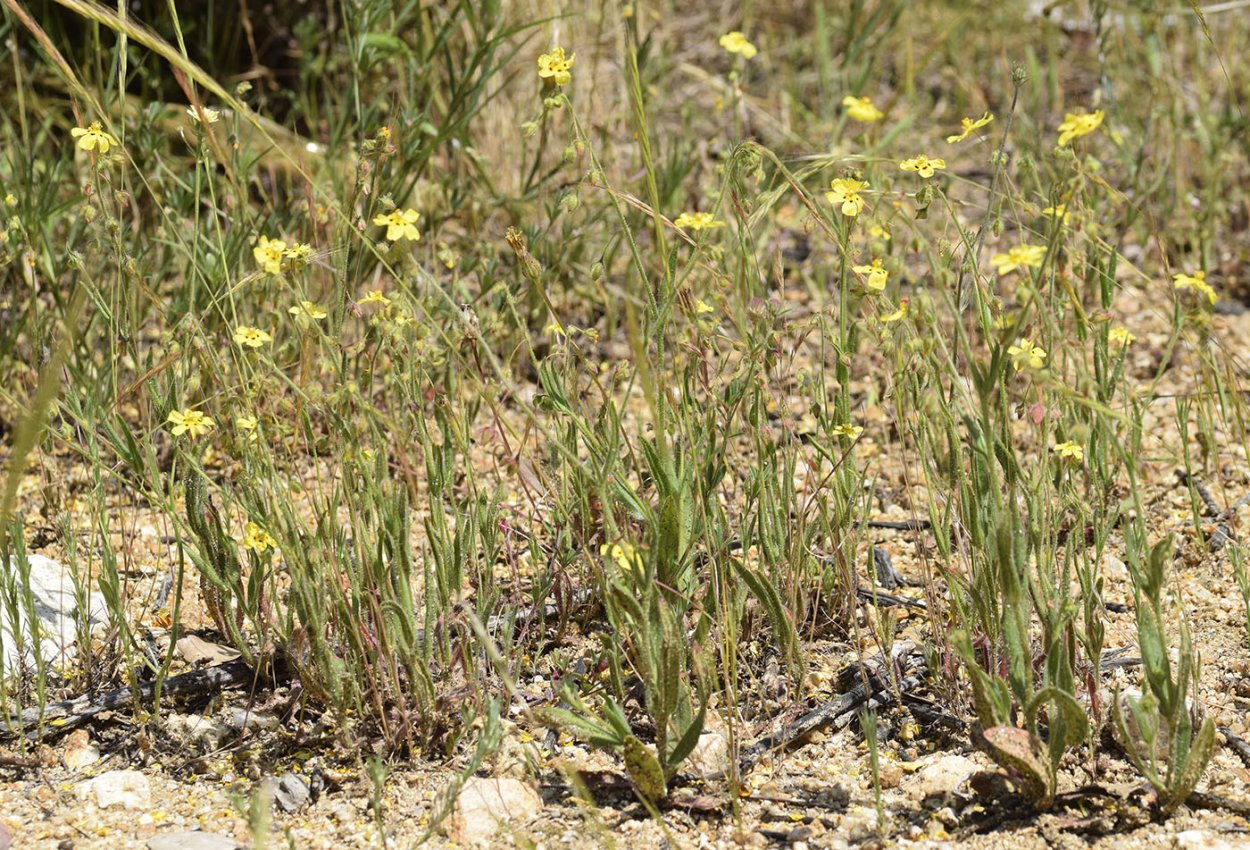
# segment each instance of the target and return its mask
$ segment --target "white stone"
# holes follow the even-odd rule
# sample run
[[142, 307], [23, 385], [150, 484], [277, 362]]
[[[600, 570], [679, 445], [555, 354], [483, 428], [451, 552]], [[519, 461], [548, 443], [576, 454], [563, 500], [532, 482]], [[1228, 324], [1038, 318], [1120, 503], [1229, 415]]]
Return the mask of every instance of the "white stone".
[[175, 713], [171, 713], [162, 719], [163, 726], [172, 739], [184, 747], [201, 748], [208, 750], [215, 750], [221, 747], [226, 740], [236, 733], [222, 722], [200, 716]]
[[519, 780], [510, 778], [486, 779], [473, 777], [465, 783], [458, 796], [448, 828], [448, 835], [453, 842], [463, 845], [483, 846], [489, 844], [504, 828], [519, 829], [524, 822], [541, 810], [542, 800], [531, 786]]
[[726, 775], [730, 762], [729, 742], [721, 732], [703, 732], [683, 767], [691, 774], [703, 780], [713, 780]]
[[1199, 829], [1192, 829], [1179, 832], [1175, 835], [1176, 847], [1182, 850], [1231, 850], [1232, 845], [1228, 841], [1209, 830]]
[[839, 825], [839, 831], [843, 832], [849, 841], [858, 843], [863, 842], [875, 836], [878, 831], [878, 814], [875, 809], [864, 806], [853, 806], [843, 815]]
[[148, 780], [141, 772], [130, 770], [116, 770], [101, 774], [79, 785], [78, 792], [80, 798], [85, 800], [94, 797], [96, 804], [101, 808], [108, 808], [118, 806], [131, 810], [144, 809], [150, 805], [151, 796]]
[[[71, 659], [74, 653], [73, 644], [77, 634], [78, 613], [73, 580], [70, 570], [54, 560], [38, 554], [28, 554], [26, 558], [29, 568], [28, 588], [19, 587], [19, 610], [16, 624], [10, 622], [8, 608], [0, 605], [0, 651], [6, 672], [16, 668], [21, 656], [26, 664], [34, 664], [28, 608], [32, 608], [41, 630], [40, 654], [45, 662]], [[103, 598], [97, 593], [87, 591], [85, 598], [89, 629], [105, 624], [106, 608]], [[8, 564], [5, 580], [20, 581], [18, 560], [13, 556]], [[19, 634], [23, 637], [24, 651], [19, 653], [16, 638]]]
[[67, 738], [63, 759], [66, 765], [71, 770], [78, 771], [99, 761], [101, 757], [97, 748], [91, 743], [89, 733], [83, 729], [78, 729]]
[[234, 839], [217, 834], [199, 831], [186, 831], [160, 835], [148, 840], [146, 844], [148, 850], [236, 850], [238, 844]]
[[940, 757], [921, 768], [916, 774], [903, 783], [905, 789], [921, 800], [954, 792], [967, 778], [980, 769], [980, 765], [972, 759], [961, 755], [949, 754]]
[[262, 713], [236, 706], [229, 709], [230, 723], [238, 730], [261, 731], [270, 731], [279, 727], [279, 719], [274, 714]]

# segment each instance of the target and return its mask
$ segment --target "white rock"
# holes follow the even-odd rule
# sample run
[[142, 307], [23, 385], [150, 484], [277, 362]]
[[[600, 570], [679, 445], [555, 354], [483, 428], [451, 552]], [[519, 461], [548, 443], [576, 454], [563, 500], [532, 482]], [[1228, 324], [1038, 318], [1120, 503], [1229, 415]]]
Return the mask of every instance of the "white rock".
[[238, 844], [234, 839], [217, 834], [199, 831], [186, 831], [160, 835], [148, 840], [146, 844], [148, 850], [236, 850]]
[[165, 730], [176, 742], [185, 747], [213, 750], [220, 748], [235, 732], [223, 723], [202, 716], [171, 713], [162, 719]]
[[875, 809], [864, 806], [853, 806], [843, 815], [839, 824], [839, 831], [844, 833], [850, 842], [862, 842], [876, 835], [878, 831], [878, 815]]
[[542, 800], [530, 785], [513, 778], [485, 779], [473, 777], [465, 783], [457, 799], [448, 828], [448, 835], [455, 844], [482, 846], [491, 842], [505, 826], [515, 829], [542, 809]]
[[147, 779], [141, 772], [130, 770], [114, 770], [102, 774], [78, 785], [78, 796], [85, 800], [94, 797], [96, 803], [101, 809], [117, 806], [132, 810], [148, 808], [151, 798], [149, 783]]
[[981, 768], [977, 762], [965, 756], [953, 754], [948, 754], [936, 759], [919, 770], [915, 775], [904, 782], [903, 788], [918, 798], [923, 799], [953, 793], [966, 779]]
[[[19, 610], [16, 624], [10, 621], [8, 609], [0, 605], [0, 648], [5, 670], [13, 670], [18, 664], [20, 655], [28, 665], [34, 663], [30, 637], [31, 631], [27, 608], [32, 608], [41, 629], [40, 654], [45, 662], [73, 658], [74, 651], [72, 645], [76, 637], [79, 614], [71, 571], [60, 563], [38, 554], [30, 554], [25, 557], [29, 568], [29, 579], [25, 587], [19, 587]], [[106, 618], [106, 607], [103, 599], [98, 593], [86, 592], [85, 599], [89, 629], [102, 625]], [[20, 583], [19, 562], [14, 556], [7, 566], [7, 576]], [[16, 636], [23, 636], [24, 651], [19, 653]], [[29, 597], [23, 592], [28, 589]]]
[[275, 729], [279, 726], [279, 719], [275, 715], [267, 713], [260, 713], [237, 706], [229, 708], [230, 724], [237, 730], [262, 731], [269, 731]]
[[63, 757], [66, 766], [71, 770], [78, 771], [99, 761], [101, 757], [99, 751], [91, 742], [88, 731], [79, 728], [68, 737]]
[[1209, 830], [1197, 829], [1192, 829], [1179, 832], [1175, 835], [1176, 847], [1182, 850], [1231, 850], [1232, 845], [1228, 841]]
[[311, 795], [311, 789], [308, 781], [305, 777], [292, 773], [288, 773], [276, 778], [270, 777], [262, 781], [268, 786], [275, 805], [285, 813], [293, 813], [309, 802]]
[[721, 732], [703, 732], [684, 766], [692, 775], [704, 780], [712, 780], [725, 776], [730, 763], [729, 742]]

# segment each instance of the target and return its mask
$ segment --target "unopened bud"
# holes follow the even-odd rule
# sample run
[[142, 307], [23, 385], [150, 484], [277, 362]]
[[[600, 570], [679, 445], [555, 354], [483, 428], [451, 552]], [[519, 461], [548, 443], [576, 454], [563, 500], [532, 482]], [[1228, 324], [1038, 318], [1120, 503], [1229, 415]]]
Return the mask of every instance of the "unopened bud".
[[522, 272], [526, 278], [536, 283], [542, 274], [542, 267], [538, 260], [531, 254], [525, 244], [524, 235], [519, 229], [510, 227], [506, 232], [505, 237], [507, 242], [517, 256], [521, 264]]

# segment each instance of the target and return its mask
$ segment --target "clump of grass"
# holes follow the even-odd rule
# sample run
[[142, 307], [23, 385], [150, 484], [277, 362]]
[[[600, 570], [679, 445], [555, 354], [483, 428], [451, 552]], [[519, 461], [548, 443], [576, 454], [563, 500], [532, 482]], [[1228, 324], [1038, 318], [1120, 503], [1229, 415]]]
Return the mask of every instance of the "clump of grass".
[[[1139, 467], [1161, 454], [1208, 474], [1230, 436], [1245, 445], [1243, 398], [1217, 336], [1214, 241], [1233, 215], [1214, 201], [1246, 164], [1214, 165], [1238, 132], [1232, 110], [1192, 109], [1163, 64], [1198, 60], [1199, 34], [1154, 11], [1133, 11], [1136, 28], [1098, 27], [1097, 54], [1074, 55], [1069, 79], [1062, 30], [1045, 23], [1012, 72], [991, 58], [1019, 15], [996, 10], [979, 35], [963, 11], [911, 12], [899, 2], [812, 7], [813, 39], [784, 38], [772, 28], [698, 35], [700, 63], [680, 63], [642, 15], [591, 21], [621, 29], [609, 59], [579, 22], [584, 46], [545, 38], [553, 23], [509, 20], [499, 4], [360, 3], [290, 27], [298, 52], [284, 71], [305, 84], [227, 83], [231, 45], [188, 47], [188, 22], [150, 7], [137, 17], [62, 0], [91, 38], [69, 40], [66, 19], [4, 13], [31, 80], [3, 112], [6, 272], [24, 284], [0, 306], [0, 401], [22, 415], [9, 454], [0, 556], [20, 564], [19, 487], [28, 458], [90, 470], [89, 546], [71, 549], [110, 609], [106, 671], [84, 665], [63, 683], [172, 673], [177, 636], [206, 627], [260, 670], [288, 670], [348, 742], [375, 741], [380, 752], [455, 752], [484, 717], [466, 778], [498, 743], [501, 703], [552, 649], [597, 673], [567, 678], [559, 705], [524, 714], [619, 755], [645, 803], [662, 803], [715, 712], [735, 743], [772, 707], [756, 681], [771, 662], [789, 698], [803, 699], [811, 637], [888, 650], [902, 627], [889, 612], [864, 618], [859, 591], [872, 583], [869, 526], [893, 491], [930, 530], [920, 544], [932, 684], [978, 720], [981, 742], [1042, 809], [1053, 803], [1067, 754], [1093, 755], [1102, 708], [1107, 556], [1123, 550], [1130, 569], [1149, 693], [1111, 711], [1125, 750], [1171, 811], [1195, 787], [1213, 741], [1195, 700], [1197, 655], [1186, 629], [1166, 630], [1167, 556]], [[110, 500], [123, 493], [162, 520], [173, 542], [169, 644], [154, 656], [126, 555], [115, 552]], [[1147, 433], [1172, 371], [1184, 368], [1199, 388], [1176, 404], [1177, 439]], [[47, 700], [49, 672], [41, 667], [14, 686], [0, 670], [0, 698], [10, 705]], [[667, 86], [718, 99], [722, 111], [686, 108]], [[27, 606], [20, 572], [0, 585], [0, 604]], [[1125, 304], [1128, 285], [1159, 295], [1152, 313]], [[952, 71], [939, 98], [917, 83], [938, 68]], [[621, 69], [623, 86], [595, 87], [606, 61]], [[1157, 174], [1192, 158], [1194, 171], [1165, 182]], [[783, 119], [765, 92], [782, 92], [795, 109]], [[575, 600], [593, 600], [602, 617], [587, 622]], [[875, 777], [880, 742], [867, 721]]]

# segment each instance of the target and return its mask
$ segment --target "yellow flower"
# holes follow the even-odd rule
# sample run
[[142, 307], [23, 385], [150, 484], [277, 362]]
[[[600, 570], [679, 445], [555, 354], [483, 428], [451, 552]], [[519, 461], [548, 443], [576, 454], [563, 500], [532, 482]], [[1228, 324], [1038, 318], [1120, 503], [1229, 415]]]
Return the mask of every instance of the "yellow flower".
[[885, 268], [880, 258], [874, 258], [871, 265], [861, 265], [853, 266], [852, 269], [855, 273], [867, 276], [866, 286], [870, 289], [877, 291], [884, 290], [888, 277], [888, 272]]
[[78, 139], [77, 147], [85, 151], [91, 151], [98, 148], [99, 153], [106, 154], [112, 146], [120, 147], [119, 141], [103, 129], [100, 122], [94, 121], [86, 128], [75, 127], [71, 131], [71, 137]]
[[305, 243], [297, 243], [284, 251], [283, 255], [289, 262], [293, 266], [302, 266], [307, 264], [313, 255], [313, 250], [311, 246]]
[[849, 217], [856, 217], [862, 210], [865, 204], [859, 192], [869, 187], [868, 182], [847, 178], [836, 178], [831, 181], [831, 191], [826, 193], [826, 199], [832, 204], [836, 206], [840, 205], [842, 215]]
[[1043, 367], [1048, 353], [1040, 347], [1033, 344], [1031, 340], [1023, 339], [1008, 348], [1008, 353], [1012, 359], [1015, 370], [1019, 371], [1026, 367], [1036, 370]]
[[976, 130], [989, 124], [994, 120], [994, 116], [987, 111], [980, 119], [974, 119], [967, 117], [961, 118], [961, 133], [945, 137], [948, 144], [962, 141], [966, 139]]
[[1082, 446], [1070, 441], [1067, 441], [1056, 444], [1053, 448], [1054, 452], [1062, 459], [1078, 464], [1082, 462], [1084, 458], [1084, 450]]
[[567, 336], [569, 332], [558, 319], [553, 319], [544, 329], [544, 333], [555, 337], [557, 341], [561, 341]]
[[283, 258], [287, 247], [285, 242], [281, 240], [272, 240], [262, 234], [253, 250], [253, 257], [264, 272], [273, 275], [281, 275]]
[[1192, 275], [1180, 273], [1174, 274], [1174, 288], [1178, 290], [1188, 288], [1192, 289], [1208, 298], [1211, 304], [1215, 303], [1217, 299], [1216, 291], [1205, 280], [1205, 271], [1197, 270]]
[[696, 314], [710, 314], [715, 312], [714, 308], [701, 299], [696, 299], [695, 310]]
[[868, 232], [870, 237], [887, 241], [891, 240], [891, 235], [890, 231], [879, 224], [874, 224], [869, 227]]
[[563, 48], [559, 47], [552, 47], [550, 53], [541, 54], [538, 60], [538, 72], [541, 79], [550, 80], [557, 86], [565, 86], [571, 82], [571, 74], [570, 70], [574, 62], [575, 54], [571, 54], [566, 58]]
[[1082, 137], [1096, 130], [1103, 123], [1104, 114], [1103, 110], [1097, 110], [1092, 113], [1067, 113], [1063, 122], [1059, 127], [1060, 135], [1058, 141], [1060, 147], [1064, 146], [1074, 139]]
[[856, 121], [867, 123], [875, 122], [883, 118], [884, 114], [866, 97], [845, 96], [841, 104], [846, 107], [848, 116]]
[[1122, 326], [1117, 326], [1110, 329], [1108, 336], [1109, 342], [1124, 346], [1130, 345], [1137, 338], [1128, 329]]
[[250, 432], [255, 430], [258, 425], [258, 421], [256, 417], [252, 415], [243, 415], [236, 418], [235, 423], [238, 428]]
[[405, 239], [418, 242], [422, 236], [414, 224], [420, 219], [420, 214], [412, 209], [401, 210], [396, 209], [387, 214], [377, 214], [373, 220], [374, 225], [387, 227], [386, 237], [388, 241], [395, 242]]
[[749, 60], [756, 56], [758, 52], [757, 48], [739, 31], [733, 31], [721, 36], [719, 40], [720, 46], [731, 53], [742, 55], [745, 59]]
[[214, 420], [201, 412], [193, 409], [186, 409], [181, 411], [175, 410], [169, 413], [166, 422], [172, 426], [172, 432], [176, 437], [187, 433], [193, 440], [211, 430], [215, 425]]
[[685, 229], [698, 230], [713, 228], [724, 226], [724, 222], [716, 220], [711, 212], [682, 212], [673, 222], [676, 227]]
[[890, 323], [898, 321], [906, 317], [909, 310], [909, 299], [903, 298], [895, 311], [887, 315], [880, 318], [881, 323]]
[[1065, 204], [1060, 203], [1043, 209], [1043, 214], [1059, 219], [1064, 226], [1069, 223], [1071, 213], [1066, 208]]
[[930, 179], [934, 174], [936, 169], [945, 169], [946, 165], [943, 159], [937, 158], [932, 159], [924, 155], [917, 155], [916, 157], [900, 162], [900, 170], [917, 172], [924, 179]]
[[248, 521], [245, 526], [242, 544], [244, 548], [255, 552], [259, 554], [276, 546], [276, 541], [265, 530], [255, 523]]
[[1017, 268], [1032, 267], [1040, 267], [1046, 252], [1045, 246], [1022, 244], [1013, 247], [1006, 253], [995, 254], [990, 261], [995, 265], [997, 273], [1001, 275], [1009, 273]]
[[611, 559], [622, 572], [636, 571], [643, 572], [645, 568], [640, 554], [632, 544], [623, 541], [612, 545], [604, 544], [600, 546], [600, 554]]
[[840, 424], [832, 429], [832, 434], [836, 436], [845, 437], [852, 440], [857, 439], [864, 429], [859, 426], [851, 424]]
[[358, 300], [357, 304], [360, 305], [374, 303], [384, 306], [389, 306], [393, 301], [384, 295], [381, 289], [377, 289], [369, 292], [364, 296]]
[[327, 313], [315, 303], [308, 300], [302, 300], [299, 305], [290, 307], [288, 311], [291, 315], [301, 319], [321, 320], [326, 318]]
[[220, 119], [220, 112], [215, 109], [207, 107], [201, 107], [203, 112], [203, 118], [196, 109], [194, 105], [186, 107], [186, 112], [192, 119], [205, 124], [212, 124], [217, 123]]
[[272, 341], [271, 335], [265, 331], [251, 326], [240, 326], [235, 329], [233, 336], [234, 342], [239, 345], [254, 348], [259, 348]]

